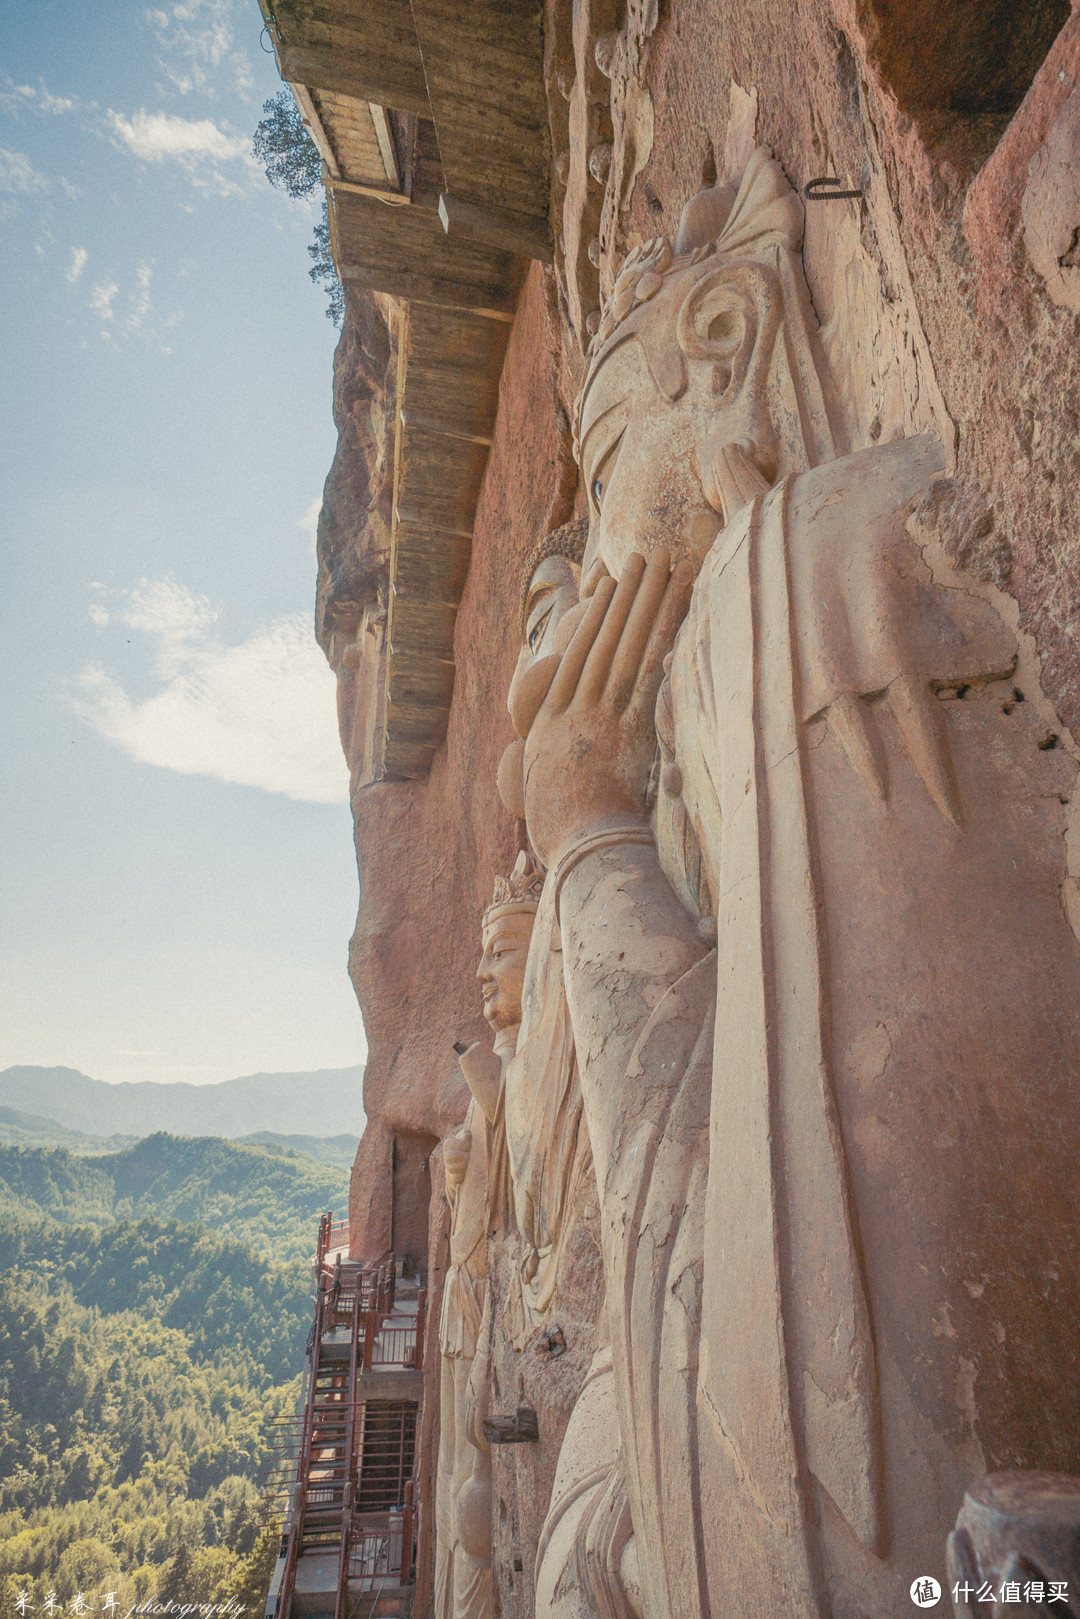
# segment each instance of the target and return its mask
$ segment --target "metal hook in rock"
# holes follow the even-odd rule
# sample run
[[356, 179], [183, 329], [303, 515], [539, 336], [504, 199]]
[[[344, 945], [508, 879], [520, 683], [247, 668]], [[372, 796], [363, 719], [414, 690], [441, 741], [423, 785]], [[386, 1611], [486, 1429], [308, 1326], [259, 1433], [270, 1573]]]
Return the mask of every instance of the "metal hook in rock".
[[860, 189], [833, 189], [842, 186], [842, 181], [837, 177], [820, 177], [807, 182], [803, 189], [804, 199], [810, 200], [861, 199], [865, 193]]

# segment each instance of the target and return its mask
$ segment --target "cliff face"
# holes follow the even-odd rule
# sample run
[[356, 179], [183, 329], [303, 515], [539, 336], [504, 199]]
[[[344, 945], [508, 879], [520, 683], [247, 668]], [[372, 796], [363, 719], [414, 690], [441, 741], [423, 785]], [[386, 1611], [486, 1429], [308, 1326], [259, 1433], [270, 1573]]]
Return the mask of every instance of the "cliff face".
[[[521, 566], [565, 488], [569, 446], [565, 417], [558, 412], [543, 271], [534, 266], [523, 291], [505, 365], [491, 466], [476, 515], [470, 570], [457, 619], [455, 696], [446, 739], [426, 780], [358, 785], [365, 721], [355, 713], [369, 698], [356, 650], [358, 626], [385, 611], [393, 424], [393, 338], [375, 300], [352, 295], [335, 365], [335, 400], [341, 437], [320, 523], [320, 634], [338, 674], [343, 741], [354, 775], [353, 805], [361, 896], [349, 967], [363, 1012], [370, 1047], [363, 1094], [368, 1123], [353, 1178], [354, 1239], [363, 1253], [424, 1251], [427, 1198], [398, 1197], [399, 1229], [392, 1232], [387, 1176], [413, 1177], [416, 1192], [426, 1192], [423, 1165], [435, 1144], [464, 1114], [467, 1098], [452, 1042], [479, 1038], [484, 1029], [475, 974], [480, 951], [479, 920], [496, 875], [512, 867], [520, 835], [493, 788], [500, 755], [513, 734], [504, 701], [517, 652], [517, 611]], [[409, 1207], [416, 1207], [415, 1230], [400, 1226]]]

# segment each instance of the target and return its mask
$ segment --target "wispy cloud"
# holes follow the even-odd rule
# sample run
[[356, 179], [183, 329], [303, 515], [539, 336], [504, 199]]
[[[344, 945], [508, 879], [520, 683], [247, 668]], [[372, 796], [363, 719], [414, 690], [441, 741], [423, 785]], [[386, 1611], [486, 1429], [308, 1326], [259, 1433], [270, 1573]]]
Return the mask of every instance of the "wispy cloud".
[[38, 112], [53, 116], [68, 114], [80, 106], [78, 97], [57, 96], [51, 93], [40, 80], [36, 87], [28, 84], [16, 84], [9, 78], [0, 93], [0, 105], [17, 115], [21, 112]]
[[24, 153], [0, 148], [0, 191], [16, 195], [27, 195], [48, 190], [50, 183], [46, 177], [35, 170], [28, 156]]
[[347, 797], [347, 778], [335, 724], [335, 683], [303, 614], [291, 615], [261, 626], [243, 642], [229, 646], [211, 632], [219, 614], [209, 601], [170, 579], [146, 581], [120, 596], [112, 618], [152, 639], [157, 692], [140, 702], [131, 698], [118, 680], [97, 665], [84, 669], [72, 700], [81, 717], [133, 759], [187, 774], [204, 775], [309, 802], [343, 802]]
[[114, 320], [113, 302], [119, 290], [118, 284], [114, 281], [103, 281], [92, 288], [89, 304], [90, 309], [99, 316], [103, 322], [110, 322]]
[[[183, 319], [182, 311], [176, 311], [162, 318], [155, 308], [151, 292], [153, 261], [143, 260], [135, 267], [133, 279], [129, 279], [130, 272], [119, 271], [104, 276], [90, 287], [86, 306], [98, 319], [100, 336], [108, 341], [149, 340], [157, 344], [163, 354], [169, 355], [173, 351], [163, 340], [167, 333]], [[83, 248], [72, 249], [72, 259], [65, 273], [67, 280], [74, 285], [80, 281], [89, 256]]]
[[153, 307], [150, 292], [150, 285], [153, 267], [148, 262], [142, 262], [137, 266], [135, 289], [130, 299], [130, 306], [124, 323], [128, 331], [134, 333], [143, 326]]
[[232, 136], [210, 119], [195, 120], [164, 112], [148, 113], [144, 108], [128, 118], [110, 108], [106, 113], [106, 123], [116, 145], [142, 161], [151, 163], [174, 162], [182, 167], [196, 186], [213, 189], [225, 195], [238, 193], [241, 188], [223, 172], [223, 167], [240, 162], [251, 166], [250, 142], [246, 137]]
[[78, 194], [77, 189], [61, 176], [53, 180], [36, 170], [26, 153], [0, 148], [0, 218], [7, 218], [18, 212], [21, 203], [32, 196], [44, 194], [57, 187], [70, 198]]
[[[171, 6], [150, 8], [145, 17], [156, 35], [163, 54], [158, 62], [174, 89], [183, 95], [195, 92], [213, 95], [225, 73], [230, 79], [232, 88], [244, 96], [253, 90], [254, 82], [249, 59], [244, 51], [236, 48], [233, 21], [236, 10], [234, 0], [181, 0]], [[244, 22], [249, 22], [245, 11]]]

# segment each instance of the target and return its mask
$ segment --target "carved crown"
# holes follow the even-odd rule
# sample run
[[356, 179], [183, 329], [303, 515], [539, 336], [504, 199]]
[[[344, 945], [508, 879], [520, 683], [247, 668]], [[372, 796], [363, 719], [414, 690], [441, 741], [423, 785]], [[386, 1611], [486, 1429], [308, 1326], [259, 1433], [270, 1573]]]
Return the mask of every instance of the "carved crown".
[[[648, 349], [647, 327], [655, 323], [643, 308], [662, 295], [676, 307], [690, 294], [696, 281], [719, 262], [769, 262], [779, 249], [797, 253], [802, 241], [804, 215], [800, 200], [768, 147], [759, 147], [750, 159], [737, 192], [731, 184], [719, 184], [697, 194], [685, 205], [676, 241], [663, 237], [644, 243], [630, 253], [623, 265], [588, 351], [586, 377], [578, 402], [575, 451], [584, 400], [599, 368], [612, 350], [639, 332]], [[650, 369], [667, 397], [676, 398], [686, 382], [682, 355], [666, 357], [649, 352]]]
[[496, 915], [517, 911], [534, 911], [538, 906], [546, 875], [533, 861], [527, 851], [521, 851], [509, 878], [499, 875], [495, 879], [493, 901], [485, 911], [483, 920], [485, 925]]

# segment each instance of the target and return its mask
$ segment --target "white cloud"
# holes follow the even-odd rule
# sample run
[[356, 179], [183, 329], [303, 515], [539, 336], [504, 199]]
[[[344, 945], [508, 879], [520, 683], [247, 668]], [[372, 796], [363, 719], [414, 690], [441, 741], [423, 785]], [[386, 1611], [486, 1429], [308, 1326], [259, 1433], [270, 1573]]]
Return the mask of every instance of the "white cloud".
[[96, 602], [91, 604], [88, 610], [88, 616], [90, 620], [97, 628], [106, 628], [110, 621], [110, 616], [106, 608]]
[[49, 189], [49, 182], [46, 177], [35, 171], [31, 162], [26, 154], [0, 148], [0, 191], [15, 194], [26, 195]]
[[36, 103], [40, 110], [50, 115], [62, 115], [75, 110], [77, 103], [76, 98], [53, 96], [42, 85], [37, 94]]
[[187, 774], [204, 775], [309, 802], [344, 802], [348, 795], [347, 775], [337, 734], [334, 678], [317, 646], [305, 615], [296, 614], [259, 627], [246, 641], [229, 646], [210, 634], [218, 615], [208, 600], [167, 579], [145, 582], [122, 594], [117, 617], [128, 627], [149, 635], [155, 643], [155, 672], [160, 689], [142, 702], [131, 699], [119, 681], [96, 665], [83, 670], [73, 704], [86, 721], [135, 760]]
[[100, 316], [103, 321], [111, 321], [115, 318], [112, 304], [119, 289], [117, 283], [109, 280], [98, 284], [92, 289], [89, 304], [90, 309]]
[[219, 615], [207, 597], [196, 595], [169, 577], [155, 581], [143, 580], [135, 587], [122, 593], [123, 605], [117, 616], [127, 626], [157, 638], [158, 667], [170, 671], [176, 649], [205, 636]]
[[232, 22], [235, 7], [232, 0], [181, 0], [169, 7], [147, 9], [146, 19], [154, 31], [165, 54], [160, 60], [160, 65], [175, 89], [183, 96], [194, 91], [212, 95], [224, 69], [231, 77], [234, 89], [243, 95], [251, 92], [254, 83], [249, 60], [243, 51], [235, 49]]
[[105, 119], [117, 146], [145, 162], [174, 162], [184, 169], [196, 187], [215, 190], [222, 195], [239, 195], [242, 189], [223, 172], [223, 167], [240, 162], [253, 173], [256, 167], [248, 138], [231, 135], [210, 119], [195, 120], [164, 112], [148, 113], [143, 108], [129, 119], [109, 108]]
[[110, 108], [105, 115], [113, 133], [137, 157], [145, 161], [208, 159], [212, 161], [227, 161], [246, 156], [249, 144], [247, 140], [227, 135], [211, 119], [191, 120], [169, 113], [147, 113], [143, 108], [128, 120]]
[[87, 262], [88, 256], [87, 249], [75, 246], [72, 250], [70, 263], [65, 273], [67, 281], [73, 285], [79, 280]]
[[40, 80], [38, 87], [24, 84], [16, 85], [10, 78], [6, 80], [8, 88], [0, 92], [0, 103], [17, 115], [22, 110], [32, 110], [51, 115], [63, 115], [76, 109], [79, 105], [78, 98], [52, 95]]
[[143, 262], [137, 266], [135, 291], [131, 295], [129, 301], [129, 312], [125, 321], [126, 328], [132, 332], [137, 331], [143, 324], [152, 309], [152, 303], [149, 290], [152, 273], [152, 267], [149, 263]]

